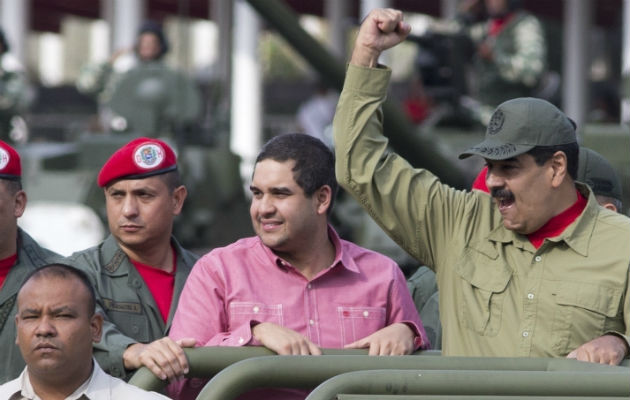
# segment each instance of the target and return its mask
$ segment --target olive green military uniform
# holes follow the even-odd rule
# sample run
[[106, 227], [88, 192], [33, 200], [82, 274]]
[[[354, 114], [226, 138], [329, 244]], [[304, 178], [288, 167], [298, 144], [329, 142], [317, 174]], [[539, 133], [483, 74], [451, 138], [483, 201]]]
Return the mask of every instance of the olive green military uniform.
[[438, 288], [434, 271], [426, 266], [421, 266], [413, 275], [408, 278], [407, 285], [428, 337], [431, 344], [431, 348], [437, 350], [441, 349], [442, 335], [442, 331], [439, 314]]
[[526, 237], [504, 227], [501, 215], [488, 194], [477, 191], [469, 192], [459, 191], [443, 184], [428, 170], [415, 169], [402, 158], [387, 151], [388, 141], [382, 134], [382, 113], [379, 108], [386, 95], [390, 70], [383, 68], [364, 68], [350, 65], [334, 123], [337, 177], [341, 185], [353, 194], [385, 231], [411, 255], [433, 267], [436, 272], [439, 291], [440, 314], [443, 330], [443, 354], [466, 356], [525, 356], [562, 357], [581, 345], [606, 333], [616, 333], [628, 341], [630, 333], [630, 290], [628, 285], [630, 257], [630, 219], [600, 207], [586, 185], [575, 184], [579, 191], [589, 199], [584, 212], [559, 236], [547, 240], [536, 250]]
[[97, 297], [97, 308], [105, 313], [105, 321], [101, 342], [94, 345], [94, 356], [105, 371], [114, 376], [124, 378], [130, 378], [132, 371], [126, 371], [123, 365], [122, 355], [128, 346], [135, 343], [148, 343], [167, 335], [173, 317], [186, 279], [198, 257], [198, 256], [182, 248], [173, 237], [172, 242], [177, 254], [177, 262], [173, 298], [167, 323], [164, 323], [158, 307], [148, 287], [127, 256], [119, 246], [114, 237], [110, 235], [99, 245], [74, 254], [69, 257], [70, 264], [85, 271], [93, 282]]
[[12, 143], [13, 139], [10, 134], [13, 127], [13, 118], [24, 112], [31, 102], [31, 98], [29, 88], [29, 84], [24, 71], [11, 54], [4, 54], [0, 55], [0, 139]]
[[470, 28], [469, 34], [474, 43], [478, 45], [485, 41], [491, 40], [492, 59], [488, 60], [476, 55], [474, 61], [474, 65], [476, 74], [475, 81], [478, 86], [478, 99], [485, 104], [496, 106], [504, 101], [514, 98], [531, 96], [538, 84], [546, 67], [546, 43], [542, 26], [536, 17], [528, 13], [519, 10], [495, 37], [489, 35], [489, 23], [486, 22], [474, 25]]
[[15, 316], [17, 312], [17, 293], [23, 281], [30, 272], [42, 266], [61, 261], [61, 256], [41, 247], [25, 232], [18, 228], [17, 262], [11, 269], [0, 291], [0, 384], [4, 383], [18, 377], [24, 368], [25, 364], [19, 349], [15, 343], [16, 337]]

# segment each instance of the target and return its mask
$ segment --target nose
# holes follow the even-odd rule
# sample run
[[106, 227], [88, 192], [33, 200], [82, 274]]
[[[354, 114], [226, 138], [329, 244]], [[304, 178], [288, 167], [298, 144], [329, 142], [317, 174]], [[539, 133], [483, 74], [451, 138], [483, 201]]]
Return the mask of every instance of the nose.
[[125, 196], [125, 198], [122, 205], [122, 211], [123, 215], [127, 218], [132, 218], [138, 215], [138, 205], [135, 196]]
[[56, 336], [56, 329], [51, 318], [47, 316], [43, 316], [39, 321], [36, 328], [36, 332], [35, 332], [38, 337], [51, 337]]
[[256, 199], [256, 207], [259, 215], [264, 216], [269, 216], [275, 214], [275, 205], [273, 200], [270, 196], [266, 195], [262, 195], [259, 199]]
[[488, 169], [486, 176], [486, 186], [487, 186], [490, 191], [494, 188], [500, 188], [504, 186], [504, 179], [490, 169]]

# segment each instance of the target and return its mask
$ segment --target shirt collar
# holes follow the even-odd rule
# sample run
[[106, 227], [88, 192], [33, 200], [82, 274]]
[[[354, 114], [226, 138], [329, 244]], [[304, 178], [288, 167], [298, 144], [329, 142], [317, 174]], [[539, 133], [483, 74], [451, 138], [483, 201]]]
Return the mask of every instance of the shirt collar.
[[[553, 242], [559, 242], [563, 241], [570, 247], [579, 254], [583, 256], [588, 256], [588, 248], [595, 225], [596, 221], [596, 217], [599, 211], [599, 206], [595, 197], [590, 188], [586, 185], [579, 182], [575, 182], [576, 188], [581, 194], [587, 198], [587, 204], [583, 211], [572, 224], [571, 224], [559, 235], [553, 238], [546, 239]], [[526, 236], [517, 233], [509, 230], [501, 224], [487, 236], [490, 241], [505, 243], [513, 242], [515, 246], [535, 252], [535, 249]]]
[[[328, 236], [332, 243], [335, 249], [335, 257], [330, 267], [320, 273], [324, 273], [329, 270], [338, 265], [340, 265], [344, 268], [352, 272], [359, 273], [359, 269], [351, 255], [343, 251], [343, 246], [342, 241], [338, 234], [330, 224], [328, 226]], [[258, 240], [263, 250], [271, 262], [280, 268], [285, 268], [290, 265], [290, 264], [278, 256], [258, 238]]]
[[[102, 379], [100, 375], [105, 374], [94, 359], [92, 360], [93, 370], [89, 378], [84, 382], [71, 394], [64, 399], [67, 400], [92, 399], [88, 394], [95, 383]], [[26, 367], [23, 371], [19, 378], [21, 390], [21, 396], [26, 399], [33, 400], [41, 400], [39, 396], [36, 395], [33, 388], [27, 371], [28, 367]]]

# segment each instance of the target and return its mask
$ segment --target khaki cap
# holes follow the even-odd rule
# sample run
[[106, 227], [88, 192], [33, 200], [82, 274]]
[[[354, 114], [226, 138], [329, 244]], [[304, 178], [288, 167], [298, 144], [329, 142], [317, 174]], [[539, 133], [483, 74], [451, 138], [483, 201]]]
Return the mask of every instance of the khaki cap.
[[595, 151], [585, 147], [580, 147], [577, 180], [590, 186], [595, 195], [601, 195], [614, 198], [622, 202], [622, 193], [621, 182], [613, 167], [605, 158]]
[[535, 98], [516, 98], [505, 102], [499, 105], [494, 112], [487, 128], [484, 141], [459, 155], [460, 159], [466, 158], [472, 155], [478, 155], [491, 160], [503, 160], [523, 154], [538, 146], [552, 146], [573, 143], [577, 142], [575, 128], [575, 124], [565, 114], [552, 104], [544, 100]]

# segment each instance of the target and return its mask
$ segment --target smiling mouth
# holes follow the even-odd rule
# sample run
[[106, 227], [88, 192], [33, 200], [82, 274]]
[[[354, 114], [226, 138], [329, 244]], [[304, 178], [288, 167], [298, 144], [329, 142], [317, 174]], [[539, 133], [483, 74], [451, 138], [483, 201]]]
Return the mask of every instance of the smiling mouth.
[[281, 225], [281, 222], [275, 221], [261, 221], [260, 223], [263, 230], [268, 231], [274, 230], [275, 229]]

